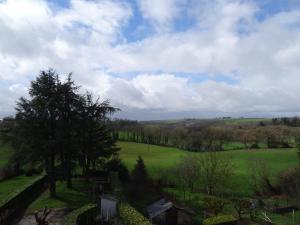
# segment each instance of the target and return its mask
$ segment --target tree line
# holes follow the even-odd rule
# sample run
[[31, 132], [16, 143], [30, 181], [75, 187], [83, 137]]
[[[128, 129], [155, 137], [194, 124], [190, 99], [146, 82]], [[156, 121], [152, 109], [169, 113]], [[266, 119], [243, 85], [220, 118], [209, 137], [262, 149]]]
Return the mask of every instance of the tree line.
[[115, 120], [113, 123], [114, 128], [113, 135], [118, 140], [166, 146], [171, 146], [190, 151], [219, 151], [224, 150], [225, 146], [228, 145], [233, 144], [232, 148], [241, 148], [245, 149], [262, 147], [267, 148], [284, 148], [295, 147], [296, 140], [299, 132], [299, 128], [280, 124], [271, 123], [267, 124], [263, 122], [242, 125], [238, 124], [228, 124], [215, 120], [204, 120], [200, 122], [182, 123], [169, 124], [161, 123], [152, 124], [135, 121], [125, 120]]
[[2, 140], [11, 141], [15, 150], [12, 161], [21, 164], [39, 165], [43, 167], [49, 179], [50, 197], [56, 196], [56, 180], [59, 179], [66, 181], [67, 188], [72, 186], [72, 172], [75, 167], [79, 167], [82, 171], [82, 175], [87, 176], [90, 170], [94, 170], [102, 159], [108, 159], [117, 153], [119, 149], [115, 145], [116, 141], [112, 136], [110, 115], [116, 112], [118, 109], [110, 105], [109, 101], [102, 101], [98, 98], [94, 98], [92, 93], [80, 94], [80, 89], [73, 80], [70, 73], [64, 81], [54, 70], [50, 69], [47, 71], [41, 71], [38, 77], [31, 83], [28, 94], [29, 98], [21, 97], [18, 101], [16, 107], [16, 114], [15, 118], [5, 118], [1, 123], [1, 128]]

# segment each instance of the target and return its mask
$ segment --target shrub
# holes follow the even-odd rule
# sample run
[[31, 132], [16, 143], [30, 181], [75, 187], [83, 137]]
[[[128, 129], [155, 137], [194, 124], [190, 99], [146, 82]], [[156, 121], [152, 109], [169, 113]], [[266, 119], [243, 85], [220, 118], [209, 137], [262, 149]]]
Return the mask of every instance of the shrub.
[[213, 217], [203, 220], [203, 225], [236, 225], [237, 223], [237, 219], [235, 218], [231, 215], [221, 215]]
[[223, 209], [226, 203], [227, 202], [223, 199], [215, 197], [207, 197], [203, 199], [204, 204], [203, 206], [205, 210], [214, 214], [214, 215], [218, 215]]
[[152, 223], [140, 213], [134, 208], [129, 205], [130, 204], [124, 203], [120, 203], [118, 209], [119, 207], [119, 215], [124, 225], [152, 225]]

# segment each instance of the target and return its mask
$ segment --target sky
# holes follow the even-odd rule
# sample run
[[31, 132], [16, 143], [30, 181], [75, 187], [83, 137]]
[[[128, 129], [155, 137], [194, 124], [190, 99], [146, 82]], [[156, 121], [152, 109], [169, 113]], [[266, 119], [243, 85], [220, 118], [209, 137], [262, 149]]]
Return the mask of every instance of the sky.
[[80, 85], [82, 92], [89, 91], [103, 99], [109, 99], [112, 105], [122, 110], [116, 117], [141, 120], [216, 117], [226, 116], [239, 117], [264, 117], [300, 115], [300, 0], [74, 0], [0, 0], [0, 117], [15, 115], [14, 107], [19, 97], [27, 95], [30, 81], [34, 80], [41, 70], [52, 68], [58, 73], [64, 75], [72, 72], [74, 80]]

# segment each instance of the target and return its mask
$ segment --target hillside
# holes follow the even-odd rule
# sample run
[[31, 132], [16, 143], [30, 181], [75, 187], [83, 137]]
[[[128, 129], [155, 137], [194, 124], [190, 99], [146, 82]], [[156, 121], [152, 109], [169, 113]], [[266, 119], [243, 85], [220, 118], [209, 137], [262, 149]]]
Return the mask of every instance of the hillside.
[[[298, 161], [295, 149], [262, 149], [258, 150], [242, 150], [226, 151], [217, 153], [231, 158], [234, 164], [235, 168], [234, 176], [231, 181], [233, 190], [240, 195], [251, 195], [250, 180], [250, 173], [249, 166], [251, 161], [258, 159], [265, 161], [269, 166], [273, 175], [275, 175], [279, 172], [289, 167], [298, 165]], [[150, 175], [156, 178], [160, 177], [161, 171], [167, 169], [171, 168], [177, 164], [181, 157], [187, 154], [207, 154], [205, 153], [196, 153], [184, 151], [174, 148], [128, 142], [118, 142], [118, 144], [121, 148], [120, 156], [131, 170], [138, 156], [142, 156], [144, 160]]]

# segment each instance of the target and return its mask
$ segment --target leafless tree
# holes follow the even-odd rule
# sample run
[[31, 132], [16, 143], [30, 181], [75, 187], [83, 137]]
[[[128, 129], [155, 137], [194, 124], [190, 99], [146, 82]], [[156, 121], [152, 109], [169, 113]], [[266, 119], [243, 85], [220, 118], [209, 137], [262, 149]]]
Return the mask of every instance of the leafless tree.
[[197, 158], [199, 164], [200, 172], [200, 179], [206, 190], [209, 195], [215, 194], [216, 190], [217, 190], [221, 187], [224, 187], [228, 182], [230, 176], [232, 176], [233, 172], [234, 166], [232, 162], [229, 158], [222, 154], [214, 152], [210, 152], [208, 153], [204, 153], [199, 155]]

